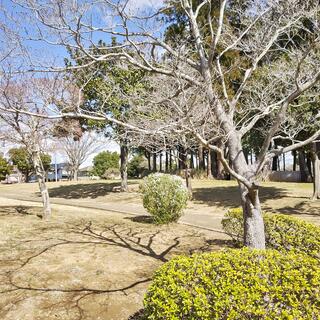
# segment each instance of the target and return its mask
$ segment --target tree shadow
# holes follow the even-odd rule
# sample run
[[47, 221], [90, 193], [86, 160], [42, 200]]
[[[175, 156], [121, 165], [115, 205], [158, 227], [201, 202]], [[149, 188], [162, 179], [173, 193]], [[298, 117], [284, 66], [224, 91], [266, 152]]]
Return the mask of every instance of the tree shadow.
[[126, 217], [123, 219], [134, 221], [132, 222], [147, 224], [151, 224], [153, 223], [153, 219], [152, 216], [148, 215], [140, 215], [138, 216], [130, 217]]
[[[198, 188], [194, 189], [193, 194], [193, 201], [201, 203], [206, 204], [210, 206], [227, 207], [239, 207], [241, 203], [240, 202], [240, 195], [239, 190], [237, 186], [212, 186], [214, 187], [202, 188]], [[260, 189], [260, 199], [262, 203], [270, 198], [274, 199], [278, 199], [288, 195], [286, 189], [271, 187], [262, 186]]]
[[21, 215], [25, 215], [42, 216], [42, 209], [41, 207], [25, 206], [19, 205], [21, 206], [0, 206], [0, 216], [8, 216]]
[[[104, 183], [82, 183], [70, 185], [64, 185], [57, 187], [49, 189], [49, 195], [50, 197], [70, 199], [74, 199], [89, 198], [94, 199], [98, 197], [102, 197], [107, 195], [111, 193], [115, 193], [114, 188], [120, 186], [120, 182], [108, 182]], [[39, 192], [37, 196], [40, 196]]]
[[[28, 242], [35, 247], [26, 251], [26, 257], [20, 254], [14, 259], [5, 260], [0, 258], [0, 265], [4, 266], [8, 263], [9, 268], [5, 272], [3, 287], [0, 291], [2, 295], [14, 294], [13, 299], [18, 295], [19, 300], [11, 302], [13, 306], [20, 301], [37, 295], [41, 296], [50, 293], [63, 295], [61, 299], [57, 301], [46, 298], [48, 309], [53, 310], [59, 306], [76, 313], [79, 320], [86, 318], [84, 300], [92, 296], [106, 294], [106, 300], [109, 294], [116, 293], [127, 295], [130, 290], [151, 281], [153, 270], [149, 268], [145, 270], [143, 266], [134, 280], [127, 280], [122, 284], [111, 284], [97, 288], [85, 285], [68, 285], [59, 282], [55, 285], [48, 286], [44, 283], [35, 284], [29, 274], [37, 274], [35, 267], [41, 269], [41, 263], [46, 260], [45, 254], [51, 252], [57, 248], [66, 246], [74, 248], [72, 251], [80, 250], [84, 247], [94, 251], [100, 246], [121, 248], [132, 252], [138, 255], [152, 259], [156, 262], [155, 266], [168, 261], [173, 254], [187, 253], [190, 246], [189, 241], [194, 246], [194, 239], [200, 236], [198, 232], [192, 230], [178, 236], [167, 237], [162, 233], [166, 231], [160, 228], [140, 229], [135, 224], [97, 224], [90, 222], [66, 223], [61, 231], [53, 236], [45, 238], [45, 241], [40, 239], [24, 240], [15, 245], [15, 249], [21, 244], [22, 248]], [[18, 278], [14, 276], [28, 267], [35, 271], [31, 273], [29, 268], [25, 276]], [[207, 251], [212, 244], [206, 243], [205, 249], [198, 246], [195, 251]], [[182, 237], [188, 243], [187, 247], [181, 244]], [[108, 275], [103, 282], [108, 283]]]
[[[311, 216], [320, 217], [320, 201], [314, 201], [308, 200], [310, 201], [302, 201], [298, 203], [293, 206], [284, 206], [277, 209], [277, 213], [278, 212], [282, 214], [293, 215], [299, 216], [300, 215], [306, 215]], [[265, 210], [268, 211], [275, 211], [270, 207], [266, 207]]]

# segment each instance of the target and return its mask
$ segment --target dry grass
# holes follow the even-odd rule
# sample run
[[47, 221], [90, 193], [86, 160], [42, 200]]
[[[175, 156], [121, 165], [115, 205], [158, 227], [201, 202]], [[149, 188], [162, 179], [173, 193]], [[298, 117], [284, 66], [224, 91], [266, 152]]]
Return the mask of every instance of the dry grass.
[[176, 224], [161, 227], [148, 224], [143, 218], [140, 223], [130, 216], [119, 215], [98, 210], [92, 210], [54, 205], [53, 219], [49, 222], [43, 222], [36, 215], [41, 213], [41, 208], [31, 203], [1, 199], [0, 214], [1, 253], [0, 268], [0, 319], [6, 320], [65, 319], [126, 319], [141, 308], [144, 293], [155, 269], [173, 256], [179, 254], [190, 254], [197, 251], [215, 250], [230, 243], [220, 234], [200, 232], [192, 228]]

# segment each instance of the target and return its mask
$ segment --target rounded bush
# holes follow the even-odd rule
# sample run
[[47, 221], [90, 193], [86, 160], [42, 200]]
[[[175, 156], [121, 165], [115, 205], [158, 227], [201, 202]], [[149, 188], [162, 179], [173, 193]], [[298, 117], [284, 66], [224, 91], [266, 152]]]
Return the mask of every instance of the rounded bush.
[[[306, 222], [300, 219], [281, 214], [276, 214], [264, 213], [263, 217], [265, 225], [266, 241], [266, 246], [269, 248], [276, 249], [280, 251], [285, 251], [292, 250], [296, 252], [304, 253], [316, 258], [320, 259], [320, 227], [317, 226], [311, 223]], [[235, 209], [229, 210], [222, 221], [223, 227], [227, 234], [233, 238], [241, 246], [243, 242], [243, 216], [242, 209]]]
[[318, 260], [303, 254], [298, 254], [291, 252], [283, 254], [275, 250], [268, 250], [262, 251], [243, 248], [197, 255], [190, 257], [178, 257], [165, 264], [156, 272], [152, 283], [144, 299], [145, 311], [145, 319], [166, 319], [175, 320], [186, 319], [190, 320], [237, 319], [320, 319], [320, 265]]
[[188, 198], [188, 191], [183, 182], [182, 178], [172, 175], [155, 173], [145, 177], [140, 185], [140, 190], [143, 197], [143, 205], [151, 215], [153, 217], [153, 221], [157, 224], [162, 224], [177, 221], [181, 215], [184, 208], [186, 207]]

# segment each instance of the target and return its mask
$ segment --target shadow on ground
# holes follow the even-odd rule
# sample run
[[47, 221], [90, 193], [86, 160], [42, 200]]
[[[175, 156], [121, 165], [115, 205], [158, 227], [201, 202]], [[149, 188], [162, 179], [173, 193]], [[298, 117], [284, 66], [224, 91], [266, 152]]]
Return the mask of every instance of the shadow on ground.
[[[100, 221], [68, 220], [43, 224], [33, 216], [39, 207], [16, 207], [2, 206], [0, 210], [0, 231], [10, 235], [4, 230], [10, 230], [13, 226], [19, 230], [19, 237], [12, 234], [6, 243], [0, 246], [2, 254], [0, 261], [1, 280], [0, 287], [0, 318], [5, 319], [8, 314], [15, 313], [17, 319], [22, 318], [26, 302], [31, 309], [36, 307], [38, 318], [51, 320], [56, 318], [69, 320], [94, 319], [104, 312], [110, 312], [107, 306], [110, 298], [116, 304], [115, 308], [131, 308], [128, 316], [135, 311], [131, 301], [139, 295], [138, 302], [142, 301], [143, 295], [155, 269], [174, 255], [216, 250], [221, 247], [228, 247], [230, 243], [213, 239], [205, 239], [197, 230], [184, 228], [179, 225], [165, 228], [122, 220], [115, 223]], [[112, 267], [107, 261], [121, 264]], [[106, 319], [116, 316], [108, 313]], [[138, 303], [136, 310], [142, 306]], [[123, 305], [119, 305], [119, 301], [123, 301]]]
[[[235, 207], [240, 207], [240, 197], [239, 190], [237, 186], [213, 186], [215, 187], [202, 188], [198, 188], [194, 189], [193, 194], [193, 201], [206, 204], [210, 206]], [[269, 199], [278, 199], [288, 195], [285, 189], [273, 187], [261, 187], [260, 192], [260, 199], [262, 203]]]
[[[109, 183], [85, 183], [61, 186], [49, 189], [49, 193], [50, 197], [62, 198], [69, 199], [73, 199], [90, 198], [92, 199], [105, 196], [111, 193], [116, 193], [114, 190], [115, 187], [120, 187], [120, 182], [113, 182]], [[40, 194], [37, 195], [40, 196]]]

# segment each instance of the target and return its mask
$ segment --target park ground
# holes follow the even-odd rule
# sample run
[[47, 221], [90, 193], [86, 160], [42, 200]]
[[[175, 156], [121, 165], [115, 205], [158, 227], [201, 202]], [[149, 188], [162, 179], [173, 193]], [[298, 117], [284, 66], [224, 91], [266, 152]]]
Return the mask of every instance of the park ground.
[[[130, 193], [117, 193], [113, 188], [118, 185], [118, 181], [84, 181], [76, 183], [65, 182], [49, 183], [53, 212], [52, 219], [48, 222], [43, 222], [39, 217], [41, 213], [41, 204], [36, 184], [0, 185], [0, 319], [6, 320], [21, 319], [27, 320], [58, 319], [70, 320], [77, 319], [114, 320], [127, 319], [141, 308], [144, 295], [154, 272], [160, 265], [178, 254], [191, 254], [195, 252], [218, 250], [232, 245], [231, 241], [221, 230], [221, 219], [228, 208], [240, 206], [236, 183], [232, 181], [195, 180], [193, 184], [194, 188], [194, 200], [189, 202], [186, 213], [179, 223], [166, 226], [153, 226], [141, 204], [137, 181], [130, 181]], [[273, 183], [269, 182], [262, 185], [261, 196], [262, 205], [265, 211], [282, 213], [295, 216], [320, 225], [320, 201], [309, 201], [312, 191], [312, 184], [284, 183]]]

